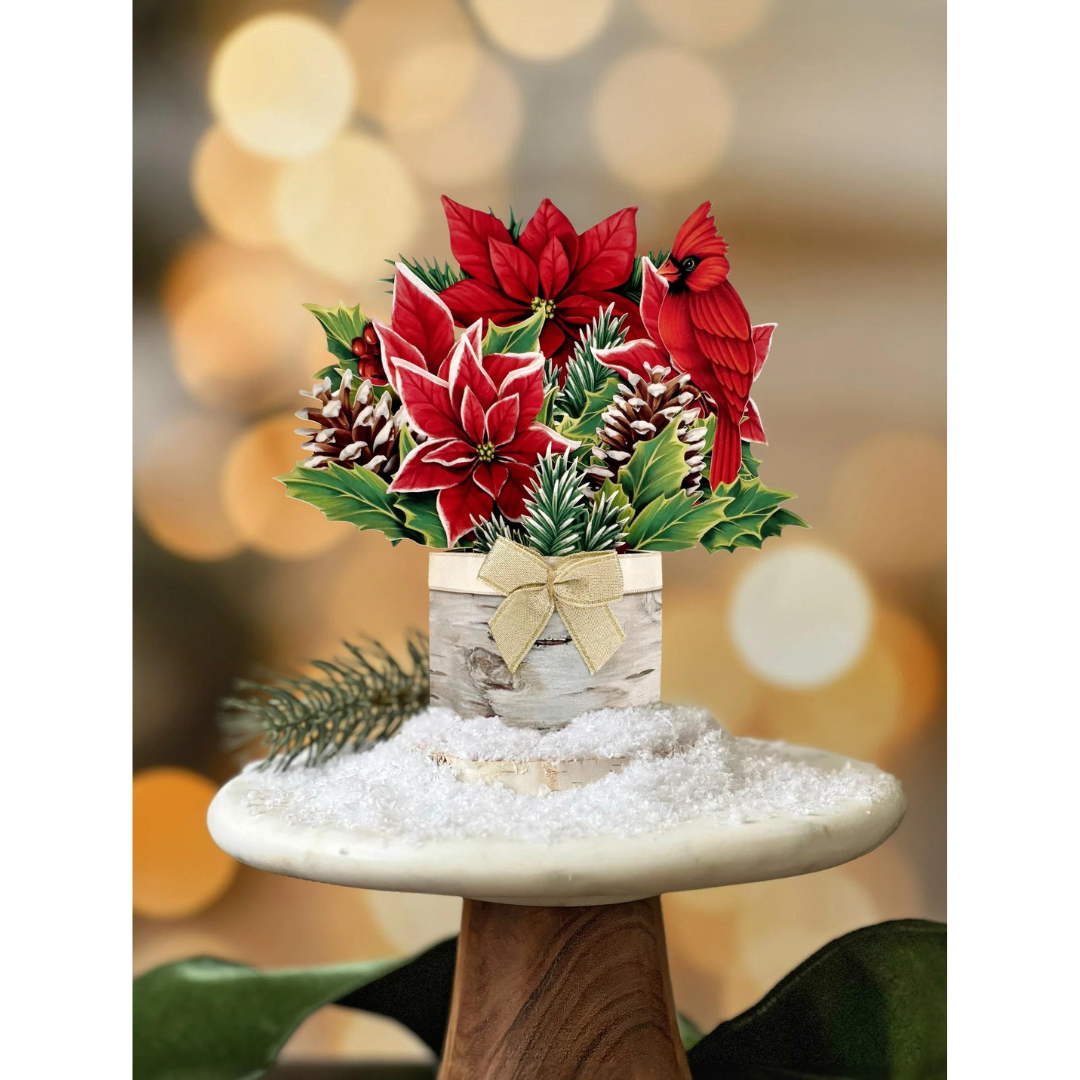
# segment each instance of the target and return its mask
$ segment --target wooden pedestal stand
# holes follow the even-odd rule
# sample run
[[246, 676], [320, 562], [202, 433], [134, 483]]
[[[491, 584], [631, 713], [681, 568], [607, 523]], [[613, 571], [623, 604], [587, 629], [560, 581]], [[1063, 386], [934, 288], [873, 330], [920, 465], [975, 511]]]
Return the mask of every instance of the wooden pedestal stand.
[[680, 1039], [670, 980], [659, 896], [627, 903], [588, 907], [534, 907], [465, 900], [449, 1026], [438, 1080], [664, 1080], [690, 1077]]

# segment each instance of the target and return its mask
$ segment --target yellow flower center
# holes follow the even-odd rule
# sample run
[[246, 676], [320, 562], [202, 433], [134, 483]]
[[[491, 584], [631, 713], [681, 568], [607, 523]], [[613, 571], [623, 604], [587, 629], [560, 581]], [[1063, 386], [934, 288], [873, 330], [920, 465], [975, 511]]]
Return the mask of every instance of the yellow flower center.
[[480, 462], [491, 463], [495, 457], [496, 447], [490, 442], [484, 442], [477, 447], [477, 456]]
[[534, 312], [542, 311], [544, 315], [545, 319], [552, 318], [556, 307], [555, 301], [537, 296], [531, 300], [531, 307]]

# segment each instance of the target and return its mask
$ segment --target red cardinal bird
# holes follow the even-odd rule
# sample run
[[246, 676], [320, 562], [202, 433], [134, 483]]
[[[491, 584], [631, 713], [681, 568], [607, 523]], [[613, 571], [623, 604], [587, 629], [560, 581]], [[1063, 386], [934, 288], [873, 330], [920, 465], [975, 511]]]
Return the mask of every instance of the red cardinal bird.
[[693, 384], [711, 396], [716, 406], [716, 428], [710, 475], [711, 487], [735, 481], [742, 462], [740, 426], [746, 410], [755, 371], [755, 350], [748, 311], [728, 279], [727, 243], [718, 234], [711, 212], [711, 202], [705, 202], [692, 213], [677, 234], [670, 257], [658, 270], [670, 285], [659, 314], [659, 332], [676, 365], [691, 376]]

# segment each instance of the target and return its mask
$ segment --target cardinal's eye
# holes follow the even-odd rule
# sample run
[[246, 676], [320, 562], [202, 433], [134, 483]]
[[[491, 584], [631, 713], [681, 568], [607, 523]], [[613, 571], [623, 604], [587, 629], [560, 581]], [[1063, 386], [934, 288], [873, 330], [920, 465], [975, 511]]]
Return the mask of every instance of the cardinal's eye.
[[690, 272], [697, 266], [697, 261], [695, 257], [688, 257], [681, 262], [681, 269], [686, 273]]

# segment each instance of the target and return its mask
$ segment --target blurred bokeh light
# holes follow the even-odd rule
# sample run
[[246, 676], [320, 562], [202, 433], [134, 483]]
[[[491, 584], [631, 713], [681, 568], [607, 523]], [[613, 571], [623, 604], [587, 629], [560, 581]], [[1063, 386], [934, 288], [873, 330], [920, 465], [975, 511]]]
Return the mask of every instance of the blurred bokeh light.
[[[756, 393], [770, 438], [760, 466], [765, 483], [799, 493], [794, 509], [814, 527], [731, 555], [683, 552], [665, 558], [663, 696], [707, 706], [736, 733], [817, 745], [871, 760], [899, 774], [909, 794], [909, 818], [889, 844], [854, 864], [796, 879], [663, 898], [678, 1007], [706, 1028], [753, 1003], [764, 990], [832, 936], [883, 917], [944, 916], [945, 427], [944, 422], [944, 4], [903, 2], [808, 4], [800, 0], [577, 0], [528, 4], [489, 0], [296, 0], [285, 9], [270, 0], [144, 0], [136, 6], [136, 463], [135, 970], [200, 952], [265, 966], [329, 963], [411, 952], [453, 931], [458, 901], [360, 892], [238, 869], [209, 842], [204, 813], [214, 788], [239, 767], [215, 728], [215, 701], [259, 665], [300, 671], [362, 632], [401, 652], [409, 629], [426, 625], [426, 552], [327, 521], [274, 480], [302, 457], [293, 412], [327, 354], [324, 335], [302, 304], [361, 303], [366, 314], [389, 318], [388, 257], [451, 257], [438, 195], [524, 218], [548, 195], [583, 229], [622, 206], [639, 203], [639, 250], [669, 246], [681, 221], [707, 197], [731, 246], [732, 276], [755, 322], [780, 320], [773, 351]], [[287, 1056], [431, 1060], [417, 1040], [389, 1022], [323, 1009], [294, 1035]]]

